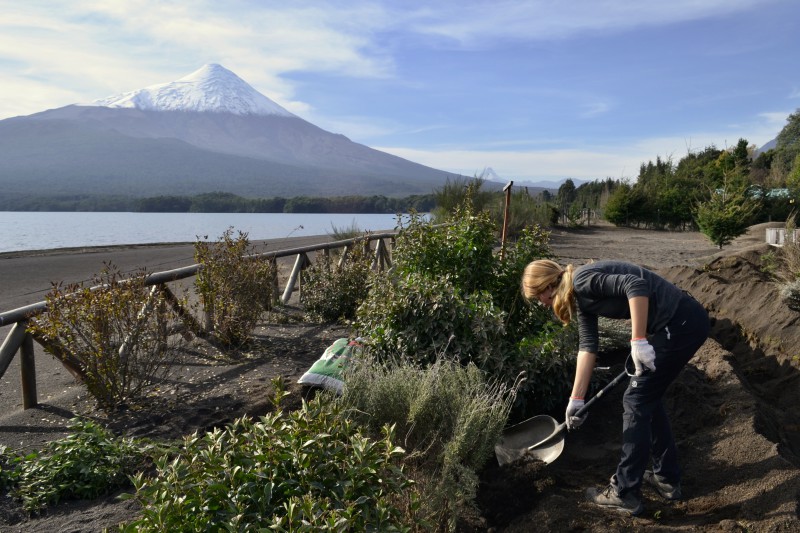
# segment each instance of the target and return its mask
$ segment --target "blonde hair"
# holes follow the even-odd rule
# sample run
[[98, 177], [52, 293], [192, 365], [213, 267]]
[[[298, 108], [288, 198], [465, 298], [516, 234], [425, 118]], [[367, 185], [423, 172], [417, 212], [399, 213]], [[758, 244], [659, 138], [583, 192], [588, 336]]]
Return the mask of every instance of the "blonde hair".
[[575, 303], [573, 283], [574, 268], [572, 264], [563, 267], [551, 260], [544, 259], [533, 261], [527, 265], [523, 273], [521, 285], [523, 295], [529, 302], [533, 300], [541, 293], [549, 287], [554, 287], [553, 303], [552, 307], [555, 315], [566, 325], [570, 323], [575, 311]]

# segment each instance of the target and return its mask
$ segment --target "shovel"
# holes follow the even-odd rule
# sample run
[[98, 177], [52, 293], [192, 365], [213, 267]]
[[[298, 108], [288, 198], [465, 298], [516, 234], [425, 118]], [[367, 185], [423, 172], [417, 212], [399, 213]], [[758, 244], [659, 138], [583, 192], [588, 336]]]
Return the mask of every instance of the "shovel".
[[[512, 426], [505, 430], [501, 439], [495, 446], [495, 453], [500, 467], [519, 460], [528, 455], [545, 463], [549, 464], [556, 460], [563, 451], [564, 441], [562, 434], [566, 426], [566, 422], [559, 424], [552, 417], [545, 415], [538, 415]], [[604, 387], [577, 412], [576, 416], [582, 416], [594, 402], [608, 391], [614, 387], [628, 375], [626, 371], [623, 371]]]

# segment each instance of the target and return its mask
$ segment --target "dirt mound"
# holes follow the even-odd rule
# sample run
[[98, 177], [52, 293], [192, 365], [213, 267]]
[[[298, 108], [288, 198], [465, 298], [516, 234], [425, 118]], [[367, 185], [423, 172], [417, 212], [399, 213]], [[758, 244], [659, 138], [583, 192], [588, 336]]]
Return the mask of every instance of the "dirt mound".
[[[598, 508], [583, 499], [587, 486], [607, 484], [619, 458], [619, 443], [621, 439], [621, 398], [624, 387], [619, 387], [594, 409], [584, 427], [567, 435], [564, 454], [551, 465], [513, 465], [488, 469], [478, 503], [495, 511], [485, 516], [498, 531], [515, 532], [579, 530], [716, 531], [794, 531], [799, 529], [798, 496], [800, 492], [800, 470], [781, 455], [778, 445], [759, 432], [759, 401], [741, 385], [728, 359], [730, 353], [710, 339], [671, 388], [667, 407], [671, 415], [684, 470], [683, 488], [686, 499], [675, 504], [664, 500], [648, 487], [643, 488], [646, 510], [640, 517], [630, 517]], [[503, 493], [507, 496], [503, 506], [496, 503]]]

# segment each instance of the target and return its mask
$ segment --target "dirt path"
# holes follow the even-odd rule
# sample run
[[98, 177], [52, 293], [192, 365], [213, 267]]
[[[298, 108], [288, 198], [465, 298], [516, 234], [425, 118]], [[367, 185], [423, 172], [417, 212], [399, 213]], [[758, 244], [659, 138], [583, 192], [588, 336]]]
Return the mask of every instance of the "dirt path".
[[[776, 286], [763, 275], [761, 258], [771, 251], [764, 243], [764, 226], [756, 227], [721, 252], [698, 233], [669, 233], [598, 226], [586, 230], [553, 230], [552, 247], [563, 261], [581, 264], [590, 259], [627, 259], [651, 267], [688, 290], [709, 309], [714, 320], [713, 334], [670, 391], [668, 404], [685, 472], [683, 501], [671, 504], [645, 489], [645, 513], [636, 519], [598, 509], [582, 501], [586, 486], [606, 484], [619, 459], [622, 386], [595, 406], [584, 428], [567, 436], [565, 451], [555, 463], [544, 468], [531, 463], [502, 467], [490, 464], [484, 472], [476, 516], [462, 526], [462, 531], [800, 531], [800, 473], [798, 455], [800, 420], [795, 413], [798, 399], [797, 314], [781, 303]], [[116, 420], [134, 434], [161, 437], [175, 436], [216, 425], [246, 413], [257, 415], [265, 412], [270, 377], [281, 374], [291, 384], [335, 338], [346, 335], [346, 330], [282, 321], [265, 324], [259, 335], [259, 357], [237, 365], [219, 364], [197, 347], [195, 365], [164, 391], [173, 399], [151, 418]], [[13, 532], [98, 531], [128, 519], [136, 510], [134, 504], [110, 499], [59, 504], [41, 518], [27, 520], [8, 498], [0, 502], [0, 529]], [[59, 397], [37, 409], [0, 419], [0, 443], [26, 446], [58, 435], [70, 413], [92, 412], [90, 402], [73, 397]], [[619, 362], [609, 356], [610, 374], [616, 374]], [[294, 399], [299, 399], [301, 389], [295, 387]]]

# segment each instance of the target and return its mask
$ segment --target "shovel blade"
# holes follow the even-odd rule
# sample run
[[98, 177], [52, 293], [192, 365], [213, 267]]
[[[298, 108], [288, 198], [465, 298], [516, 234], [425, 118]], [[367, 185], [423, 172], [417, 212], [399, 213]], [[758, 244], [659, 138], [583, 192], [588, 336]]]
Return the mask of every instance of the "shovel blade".
[[540, 415], [524, 421], [505, 430], [501, 439], [495, 446], [495, 452], [498, 463], [501, 466], [515, 462], [527, 456], [549, 464], [556, 460], [562, 452], [564, 447], [564, 440], [560, 426], [553, 418], [546, 415]]

